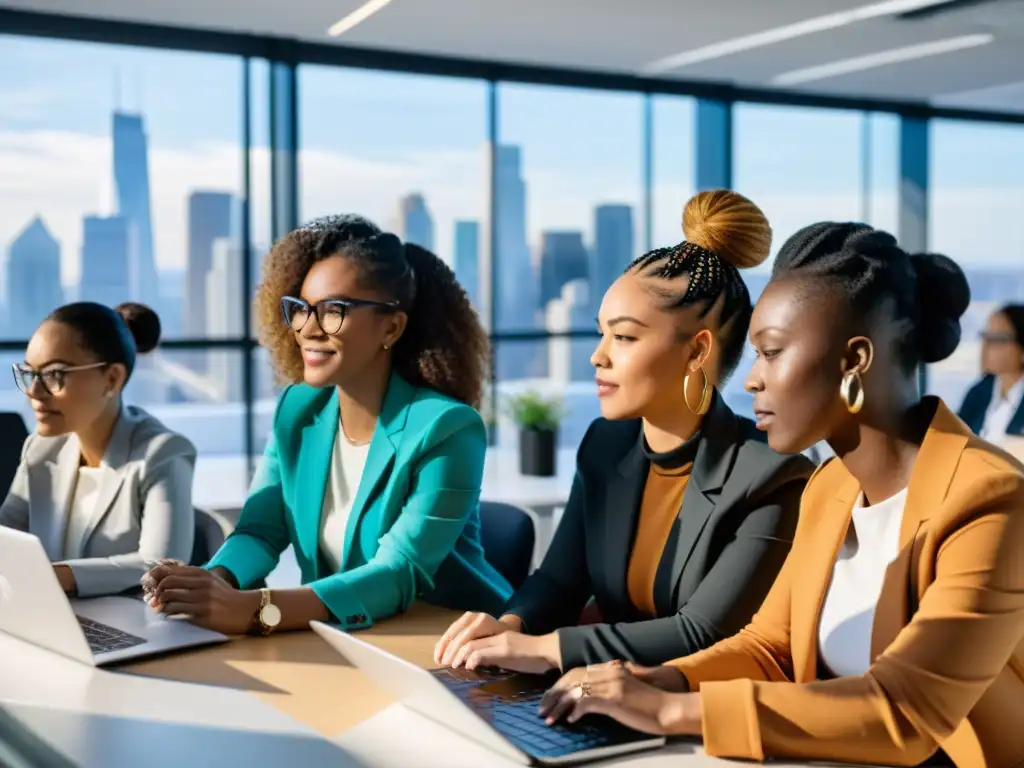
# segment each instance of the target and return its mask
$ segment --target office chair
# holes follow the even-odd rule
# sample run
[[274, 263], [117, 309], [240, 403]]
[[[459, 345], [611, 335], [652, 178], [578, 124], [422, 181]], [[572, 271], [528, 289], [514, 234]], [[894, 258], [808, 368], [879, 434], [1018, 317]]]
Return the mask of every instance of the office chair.
[[0, 412], [0, 470], [0, 501], [5, 498], [13, 482], [20, 461], [21, 451], [29, 433], [23, 418], [19, 412]]
[[482, 545], [487, 559], [506, 579], [514, 589], [519, 589], [529, 574], [534, 552], [535, 540], [535, 533], [533, 521], [528, 512], [521, 508], [507, 503], [482, 501], [480, 505], [481, 531]]
[[193, 552], [190, 561], [190, 565], [201, 566], [208, 562], [221, 547], [231, 531], [230, 525], [219, 515], [195, 507], [195, 534]]

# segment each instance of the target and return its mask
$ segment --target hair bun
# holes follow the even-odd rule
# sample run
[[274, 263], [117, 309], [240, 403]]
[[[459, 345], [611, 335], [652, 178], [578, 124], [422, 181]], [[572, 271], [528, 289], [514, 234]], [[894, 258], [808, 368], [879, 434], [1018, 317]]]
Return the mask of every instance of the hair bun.
[[135, 302], [125, 302], [115, 307], [115, 311], [121, 316], [128, 328], [134, 340], [137, 353], [142, 354], [150, 352], [158, 346], [161, 334], [161, 324], [158, 316], [155, 311], [143, 304]]
[[754, 267], [764, 262], [769, 257], [772, 240], [772, 229], [765, 215], [759, 207], [743, 195], [727, 189], [717, 189], [698, 193], [687, 202], [683, 210], [682, 221], [683, 234], [686, 240], [713, 252], [725, 261], [740, 269]]
[[936, 363], [950, 356], [957, 347], [961, 338], [960, 318], [966, 311], [970, 303], [970, 290], [966, 277], [960, 267], [951, 259], [941, 254], [923, 253], [909, 256], [916, 273], [916, 289], [919, 317], [918, 345], [922, 363]]

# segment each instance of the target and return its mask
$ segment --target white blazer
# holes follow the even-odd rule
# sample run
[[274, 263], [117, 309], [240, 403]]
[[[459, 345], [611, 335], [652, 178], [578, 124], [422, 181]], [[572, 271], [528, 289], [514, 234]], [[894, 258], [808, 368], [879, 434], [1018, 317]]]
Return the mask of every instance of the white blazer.
[[96, 502], [83, 525], [74, 526], [82, 532], [75, 542], [67, 540], [68, 521], [81, 461], [79, 441], [74, 434], [46, 437], [34, 433], [25, 441], [20, 462], [10, 490], [0, 510], [0, 524], [37, 535], [53, 562], [63, 562], [73, 570], [79, 597], [115, 594], [137, 586], [153, 560], [166, 557], [188, 561], [192, 554], [195, 520], [192, 502], [192, 486], [196, 451], [189, 439], [171, 431], [141, 408], [126, 405], [121, 411], [100, 466], [101, 474]]

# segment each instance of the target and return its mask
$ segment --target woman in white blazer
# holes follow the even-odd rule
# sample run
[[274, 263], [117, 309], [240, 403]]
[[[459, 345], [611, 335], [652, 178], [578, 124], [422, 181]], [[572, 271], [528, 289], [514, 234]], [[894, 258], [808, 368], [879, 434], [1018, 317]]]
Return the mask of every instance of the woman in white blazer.
[[115, 594], [138, 586], [142, 576], [159, 558], [189, 559], [194, 545], [194, 513], [191, 495], [196, 452], [189, 440], [171, 431], [142, 409], [122, 404], [122, 392], [132, 373], [137, 354], [152, 351], [160, 339], [160, 322], [153, 310], [138, 304], [122, 304], [114, 310], [88, 301], [61, 306], [42, 322], [28, 344], [25, 362], [13, 365], [16, 384], [30, 399], [37, 423], [36, 432], [26, 440], [13, 484], [0, 510], [0, 525], [36, 534], [49, 555], [63, 590], [81, 597]]

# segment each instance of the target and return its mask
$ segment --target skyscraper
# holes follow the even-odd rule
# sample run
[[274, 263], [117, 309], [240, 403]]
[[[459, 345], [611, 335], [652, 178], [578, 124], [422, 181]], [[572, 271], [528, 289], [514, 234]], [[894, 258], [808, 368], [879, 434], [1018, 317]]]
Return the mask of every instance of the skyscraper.
[[[494, 167], [493, 190], [496, 201], [496, 216], [488, 221], [494, 232], [496, 280], [492, 290], [498, 331], [527, 331], [537, 329], [539, 296], [527, 241], [526, 202], [527, 187], [522, 174], [522, 152], [518, 145], [492, 145]], [[547, 359], [542, 342], [497, 343], [494, 355], [497, 376], [500, 381], [545, 376]]]
[[81, 250], [80, 300], [97, 302], [112, 307], [130, 299], [136, 299], [138, 294], [131, 290], [129, 283], [129, 269], [132, 256], [137, 253], [135, 239], [136, 229], [125, 217], [119, 216], [102, 217], [98, 216], [85, 216], [83, 220], [83, 234]]
[[454, 269], [457, 279], [466, 291], [475, 307], [480, 308], [478, 303], [480, 283], [479, 266], [479, 224], [475, 221], [456, 221], [454, 225]]
[[542, 232], [540, 265], [541, 279], [541, 291], [540, 304], [545, 307], [551, 301], [561, 296], [563, 286], [571, 281], [579, 279], [588, 279], [588, 268], [589, 254], [583, 242], [583, 233], [576, 231]]
[[497, 207], [495, 226], [496, 238], [497, 284], [494, 289], [499, 330], [530, 330], [535, 328], [539, 304], [526, 233], [526, 184], [522, 176], [521, 147], [511, 145], [498, 145], [496, 149], [494, 182]]
[[[235, 198], [229, 193], [213, 191], [195, 191], [190, 194], [188, 204], [188, 246], [184, 303], [183, 333], [187, 337], [204, 337], [212, 332], [208, 327], [208, 287], [207, 278], [213, 266], [214, 243], [224, 238], [231, 238], [238, 233]], [[235, 236], [236, 245], [234, 252], [240, 262], [241, 254], [237, 244], [240, 238]], [[235, 291], [238, 292], [241, 281], [239, 268]]]
[[28, 338], [46, 315], [65, 302], [61, 285], [61, 245], [52, 235], [41, 218], [37, 216], [22, 230], [9, 246], [4, 283], [8, 321], [2, 335], [9, 338]]
[[[243, 296], [242, 292], [244, 255], [238, 241], [227, 236], [214, 241], [211, 246], [212, 258], [211, 268], [206, 275], [204, 290], [205, 299], [206, 333], [212, 337], [227, 338], [236, 338], [242, 335]], [[207, 362], [206, 368], [211, 382], [217, 389], [222, 401], [240, 401], [243, 397], [243, 373], [241, 356], [222, 350], [212, 350], [206, 354]]]
[[595, 243], [590, 255], [589, 280], [594, 303], [599, 304], [605, 292], [638, 254], [634, 253], [635, 248], [633, 214], [632, 206], [621, 204], [607, 204], [595, 207]]
[[414, 243], [433, 252], [434, 246], [434, 225], [433, 220], [423, 195], [419, 193], [411, 193], [399, 199], [395, 231], [404, 241]]
[[159, 284], [157, 275], [152, 224], [148, 156], [148, 142], [142, 116], [114, 111], [112, 118], [113, 168], [118, 215], [131, 225], [134, 230], [132, 238], [132, 250], [128, 255], [128, 290], [133, 299], [146, 303], [158, 311], [160, 306]]
[[[565, 385], [575, 381], [592, 381], [594, 376], [594, 367], [589, 363], [597, 342], [592, 338], [552, 337], [548, 339], [548, 377], [554, 385]], [[568, 282], [563, 286], [559, 297], [553, 299], [545, 306], [546, 326], [549, 333], [562, 333], [586, 327], [594, 322], [588, 280], [579, 278]]]

